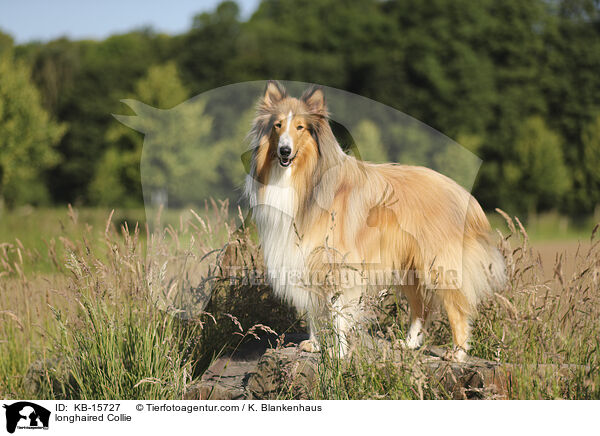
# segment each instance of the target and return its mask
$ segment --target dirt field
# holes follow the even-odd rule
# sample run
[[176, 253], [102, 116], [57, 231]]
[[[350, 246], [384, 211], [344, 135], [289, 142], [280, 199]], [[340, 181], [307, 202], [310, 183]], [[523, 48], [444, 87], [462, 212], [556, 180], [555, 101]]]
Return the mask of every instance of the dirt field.
[[555, 241], [541, 241], [531, 243], [535, 250], [539, 251], [541, 257], [545, 279], [552, 279], [554, 272], [554, 267], [556, 263], [559, 255], [563, 254], [562, 267], [564, 275], [568, 277], [574, 272], [576, 255], [579, 249], [579, 255], [584, 255], [590, 245], [589, 240], [559, 240]]

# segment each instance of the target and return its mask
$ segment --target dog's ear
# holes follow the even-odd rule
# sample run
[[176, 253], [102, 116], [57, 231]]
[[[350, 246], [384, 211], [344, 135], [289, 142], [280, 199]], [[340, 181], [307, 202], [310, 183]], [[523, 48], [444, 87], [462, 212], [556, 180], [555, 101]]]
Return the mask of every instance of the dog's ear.
[[326, 105], [324, 93], [322, 87], [315, 85], [313, 85], [306, 90], [302, 95], [301, 100], [309, 107], [311, 111], [318, 113], [326, 113]]
[[286, 95], [286, 91], [284, 87], [278, 81], [269, 80], [266, 85], [264, 96], [264, 104], [268, 106], [272, 105], [283, 99]]

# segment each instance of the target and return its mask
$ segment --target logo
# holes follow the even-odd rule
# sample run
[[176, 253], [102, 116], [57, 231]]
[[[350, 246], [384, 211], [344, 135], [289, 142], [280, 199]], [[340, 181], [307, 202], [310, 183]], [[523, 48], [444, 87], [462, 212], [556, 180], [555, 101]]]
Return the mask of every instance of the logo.
[[22, 401], [7, 405], [2, 405], [6, 410], [6, 428], [9, 433], [14, 433], [16, 429], [48, 429], [50, 416], [51, 412], [43, 407], [31, 402]]

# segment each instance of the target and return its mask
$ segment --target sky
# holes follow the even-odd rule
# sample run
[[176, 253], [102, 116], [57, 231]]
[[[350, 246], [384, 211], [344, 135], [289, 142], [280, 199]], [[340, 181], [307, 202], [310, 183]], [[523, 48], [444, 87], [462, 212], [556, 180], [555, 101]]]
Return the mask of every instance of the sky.
[[[46, 41], [64, 36], [74, 39], [103, 39], [114, 33], [123, 33], [136, 28], [151, 26], [155, 31], [173, 34], [181, 33], [190, 28], [193, 16], [200, 12], [213, 10], [221, 0], [41, 0], [0, 0], [0, 31], [10, 34], [18, 44], [37, 40]], [[249, 17], [258, 4], [259, 0], [238, 0], [243, 19]]]

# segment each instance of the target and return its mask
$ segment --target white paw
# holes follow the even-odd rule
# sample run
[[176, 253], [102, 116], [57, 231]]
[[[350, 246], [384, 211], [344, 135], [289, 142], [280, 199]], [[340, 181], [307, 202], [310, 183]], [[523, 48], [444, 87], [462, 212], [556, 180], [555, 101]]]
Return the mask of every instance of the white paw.
[[316, 339], [309, 339], [303, 341], [298, 345], [298, 349], [301, 351], [312, 353], [316, 353], [320, 351], [320, 347]]
[[412, 349], [416, 349], [421, 347], [424, 341], [423, 323], [420, 319], [416, 319], [411, 325], [408, 332], [407, 337], [403, 345], [407, 348]]
[[456, 347], [452, 349], [447, 351], [444, 356], [444, 360], [452, 361], [462, 363], [460, 362], [465, 362], [468, 356], [467, 352], [462, 348]]
[[418, 333], [420, 334], [414, 335], [409, 334], [407, 338], [404, 342], [406, 347], [410, 349], [417, 349], [421, 347], [423, 343], [424, 338], [424, 334], [422, 333]]

